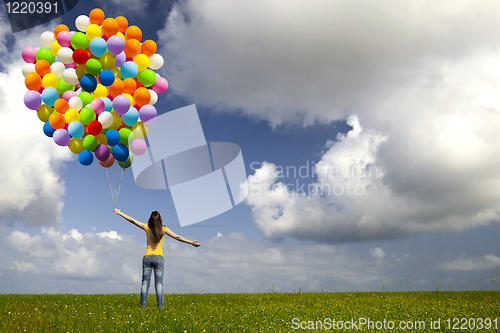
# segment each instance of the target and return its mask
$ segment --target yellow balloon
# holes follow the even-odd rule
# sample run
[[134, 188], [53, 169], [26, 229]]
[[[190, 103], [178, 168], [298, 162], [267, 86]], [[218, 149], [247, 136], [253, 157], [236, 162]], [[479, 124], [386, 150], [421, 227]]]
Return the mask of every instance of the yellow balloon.
[[116, 113], [117, 112], [112, 111], [111, 113], [113, 116], [113, 121], [111, 125], [111, 126], [108, 127], [111, 129], [115, 129], [115, 130], [119, 128], [122, 122], [121, 116]]
[[145, 139], [146, 135], [147, 137], [148, 130], [148, 126], [140, 121], [139, 121], [131, 127], [131, 129], [135, 139]]
[[62, 47], [58, 42], [57, 40], [55, 41], [51, 44], [51, 52], [54, 58], [56, 57], [58, 52]]
[[95, 38], [97, 37], [101, 37], [102, 36], [102, 32], [100, 26], [96, 24], [92, 24], [88, 26], [86, 30], [87, 39], [90, 41]]
[[133, 96], [127, 93], [122, 94], [127, 97], [128, 99], [129, 97], [130, 102], [130, 106], [133, 106], [134, 105], [134, 101]]
[[138, 72], [142, 72], [143, 70], [147, 69], [150, 63], [150, 61], [149, 57], [145, 54], [138, 54], [133, 60], [133, 62], [137, 64], [138, 68]]
[[79, 113], [77, 110], [73, 109], [68, 109], [65, 113], [64, 115], [65, 119], [68, 124], [72, 122], [73, 121], [80, 121]]
[[120, 70], [121, 69], [114, 67], [116, 68], [112, 68], [111, 71], [114, 73], [115, 77], [116, 78], [117, 78], [121, 79]]
[[99, 61], [100, 61], [102, 65], [102, 69], [113, 69], [116, 63], [116, 57], [109, 52], [105, 52], [100, 58], [99, 56]]
[[108, 94], [107, 88], [101, 84], [97, 84], [97, 86], [93, 93], [91, 94], [93, 97], [93, 99], [97, 99], [102, 97], [106, 97]]
[[117, 35], [123, 38], [124, 41], [125, 39], [125, 35], [124, 37], [123, 33], [119, 32], [115, 35]]
[[46, 73], [42, 79], [42, 83], [44, 87], [44, 88], [51, 87], [55, 88], [56, 90], [58, 87], [58, 79], [56, 75], [52, 73], [48, 73], [47, 75]]
[[87, 74], [86, 67], [86, 65], [84, 64], [82, 65], [77, 65], [76, 69], [75, 70], [76, 73], [79, 78], [83, 77], [83, 75]]
[[71, 138], [69, 143], [68, 146], [71, 152], [75, 154], [78, 154], [84, 150], [83, 141], [81, 138]]
[[49, 119], [49, 117], [54, 111], [53, 107], [50, 106], [46, 104], [42, 104], [38, 109], [37, 111], [37, 115], [39, 119], [43, 122], [47, 122]]
[[97, 142], [99, 144], [107, 144], [107, 138], [105, 134], [101, 133], [96, 136]]

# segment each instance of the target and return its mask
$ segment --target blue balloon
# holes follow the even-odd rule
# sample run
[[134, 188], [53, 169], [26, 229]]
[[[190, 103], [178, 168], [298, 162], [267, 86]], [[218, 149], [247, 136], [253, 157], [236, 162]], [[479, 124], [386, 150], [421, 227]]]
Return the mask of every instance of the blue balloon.
[[112, 150], [112, 154], [115, 159], [120, 162], [124, 162], [128, 159], [129, 155], [129, 151], [127, 147], [124, 145], [120, 143], [119, 143], [113, 147]]
[[113, 129], [108, 129], [105, 134], [107, 138], [107, 143], [109, 146], [113, 146], [117, 145], [120, 141], [120, 135], [118, 131]]
[[46, 104], [53, 107], [56, 100], [59, 99], [59, 93], [55, 88], [51, 87], [46, 87], [42, 92], [42, 101]]
[[137, 122], [139, 118], [139, 114], [136, 108], [131, 106], [127, 112], [121, 116], [124, 123], [128, 126], [132, 126]]
[[78, 121], [72, 121], [68, 126], [68, 131], [71, 136], [77, 138], [82, 138], [85, 132], [85, 130], [83, 124]]
[[106, 51], [107, 47], [106, 46], [106, 42], [103, 38], [99, 37], [95, 37], [97, 38], [93, 38], [89, 45], [89, 48], [91, 52], [94, 56], [99, 57], [103, 55]]
[[101, 97], [100, 99], [104, 101], [105, 105], [104, 111], [106, 111], [111, 112], [112, 110], [112, 103], [110, 99], [106, 97]]
[[53, 135], [55, 131], [55, 129], [51, 127], [51, 126], [48, 120], [47, 122], [44, 123], [43, 127], [43, 131], [47, 137], [53, 137]]
[[121, 67], [120, 74], [122, 79], [130, 78], [134, 78], [138, 73], [138, 67], [136, 63], [132, 61], [126, 61]]
[[92, 75], [88, 74], [84, 74], [80, 80], [80, 82], [81, 88], [85, 91], [89, 92], [93, 92], [96, 88], [97, 86], [97, 82], [96, 78]]
[[107, 69], [104, 69], [99, 75], [99, 82], [103, 85], [107, 87], [113, 84], [115, 80], [115, 76], [113, 72], [111, 70]]
[[82, 165], [87, 166], [93, 163], [93, 155], [90, 151], [86, 150], [83, 150], [83, 151], [79, 153], [78, 158], [79, 161]]

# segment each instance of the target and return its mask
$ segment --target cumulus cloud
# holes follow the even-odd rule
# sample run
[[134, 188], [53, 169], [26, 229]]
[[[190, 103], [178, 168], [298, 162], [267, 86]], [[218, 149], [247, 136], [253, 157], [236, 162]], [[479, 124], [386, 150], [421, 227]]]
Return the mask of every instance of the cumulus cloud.
[[478, 271], [496, 269], [500, 268], [500, 258], [492, 254], [488, 254], [483, 257], [479, 258], [475, 258], [465, 259], [461, 258], [456, 260], [444, 263], [442, 266], [443, 269], [449, 271]]

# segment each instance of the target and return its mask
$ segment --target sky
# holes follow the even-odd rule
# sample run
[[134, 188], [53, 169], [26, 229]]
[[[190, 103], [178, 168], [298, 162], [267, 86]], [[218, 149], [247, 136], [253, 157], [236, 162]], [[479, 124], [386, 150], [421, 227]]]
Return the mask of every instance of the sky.
[[169, 190], [144, 190], [135, 184], [131, 170], [126, 170], [116, 207], [144, 223], [153, 209], [161, 212], [165, 224], [179, 235], [201, 242], [199, 249], [167, 238], [164, 242], [165, 271], [164, 288], [166, 293], [204, 292], [331, 291], [480, 290], [498, 289], [500, 268], [499, 225], [500, 195], [500, 146], [497, 141], [500, 116], [500, 4], [495, 1], [410, 1], [222, 1], [216, 0], [154, 1], [84, 1], [58, 19], [13, 35], [3, 8], [0, 15], [0, 293], [139, 293], [142, 261], [146, 233], [113, 213], [113, 202], [99, 164], [83, 167], [66, 147], [60, 147], [42, 133], [42, 122], [23, 103], [22, 49], [27, 46], [42, 47], [40, 35], [62, 23], [75, 30], [75, 18], [99, 6], [108, 17], [124, 16], [143, 30], [143, 39], [154, 39], [165, 62], [159, 73], [169, 81], [169, 89], [160, 96], [156, 106], [160, 114], [195, 103], [207, 141], [233, 142], [241, 147], [246, 170], [249, 195], [239, 206], [210, 219], [181, 229]]

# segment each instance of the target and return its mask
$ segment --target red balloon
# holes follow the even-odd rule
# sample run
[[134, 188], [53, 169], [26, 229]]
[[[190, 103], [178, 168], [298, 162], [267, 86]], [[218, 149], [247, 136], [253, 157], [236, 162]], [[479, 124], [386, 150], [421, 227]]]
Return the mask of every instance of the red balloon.
[[73, 56], [72, 56], [75, 63], [80, 64], [86, 64], [86, 63], [89, 59], [90, 56], [86, 50], [82, 49], [77, 49], [73, 52]]
[[115, 160], [114, 159], [113, 154], [112, 156], [111, 152], [107, 160], [103, 162], [104, 161], [99, 161], [99, 163], [102, 167], [107, 168], [111, 167], [113, 165]]
[[101, 133], [102, 129], [102, 125], [99, 121], [95, 120], [94, 120], [90, 122], [87, 129], [88, 133], [94, 136], [96, 136]]

